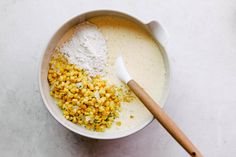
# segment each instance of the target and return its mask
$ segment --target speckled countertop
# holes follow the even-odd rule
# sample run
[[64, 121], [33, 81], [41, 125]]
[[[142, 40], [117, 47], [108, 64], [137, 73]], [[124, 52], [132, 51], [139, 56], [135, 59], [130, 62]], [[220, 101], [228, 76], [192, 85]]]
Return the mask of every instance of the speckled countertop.
[[1, 157], [13, 157], [17, 156], [28, 157], [65, 157], [97, 157], [101, 156], [106, 157], [132, 157], [179, 157], [188, 156], [183, 150], [166, 132], [156, 121], [141, 131], [131, 136], [117, 140], [100, 141], [84, 138], [71, 132], [60, 125], [49, 113], [44, 106], [39, 93], [37, 76], [38, 72], [39, 59], [49, 39], [58, 27], [70, 18], [85, 11], [96, 9], [114, 9], [126, 12], [148, 22], [153, 19], [160, 21], [167, 29], [171, 37], [167, 48], [172, 66], [173, 78], [169, 99], [164, 108], [201, 150], [206, 157], [231, 157], [236, 155], [236, 98], [235, 94], [236, 86], [236, 0], [206, 0], [191, 1], [187, 0], [179, 1], [172, 0], [162, 1], [158, 0], [140, 1], [129, 0], [123, 1], [105, 1], [53, 0], [49, 1], [43, 0], [34, 1], [28, 0], [1, 0], [0, 5], [0, 80], [1, 84], [0, 93], [0, 147]]

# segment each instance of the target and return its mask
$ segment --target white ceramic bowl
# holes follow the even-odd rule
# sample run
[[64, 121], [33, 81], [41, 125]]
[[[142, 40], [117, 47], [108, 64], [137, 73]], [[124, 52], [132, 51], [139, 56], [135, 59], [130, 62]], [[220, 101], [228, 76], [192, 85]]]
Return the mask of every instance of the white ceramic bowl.
[[48, 71], [50, 58], [51, 55], [58, 42], [67, 31], [74, 26], [90, 18], [98, 16], [107, 15], [119, 16], [130, 20], [134, 21], [145, 29], [150, 32], [150, 33], [156, 40], [157, 44], [159, 44], [164, 60], [166, 71], [166, 82], [164, 91], [161, 99], [160, 104], [164, 105], [168, 94], [169, 88], [170, 71], [168, 58], [164, 47], [165, 47], [168, 38], [166, 32], [160, 24], [156, 21], [152, 21], [147, 24], [145, 24], [139, 20], [127, 14], [115, 11], [107, 10], [99, 10], [85, 13], [77, 16], [65, 23], [62, 27], [58, 29], [49, 42], [43, 54], [41, 59], [41, 63], [39, 71], [39, 85], [41, 94], [45, 105], [49, 111], [57, 121], [65, 127], [74, 132], [87, 137], [98, 139], [114, 139], [124, 137], [132, 134], [140, 130], [149, 124], [153, 119], [151, 119], [142, 124], [140, 127], [125, 131], [121, 131], [117, 133], [109, 133], [109, 134], [90, 131], [67, 120], [63, 116], [60, 110], [53, 99], [49, 93], [49, 86], [47, 78]]

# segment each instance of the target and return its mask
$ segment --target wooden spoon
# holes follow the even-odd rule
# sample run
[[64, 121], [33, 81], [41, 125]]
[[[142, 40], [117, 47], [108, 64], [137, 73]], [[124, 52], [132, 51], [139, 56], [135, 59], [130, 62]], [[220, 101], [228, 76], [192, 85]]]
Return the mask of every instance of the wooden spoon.
[[200, 152], [192, 143], [188, 138], [180, 129], [174, 122], [154, 100], [145, 92], [143, 88], [139, 86], [137, 82], [132, 79], [126, 69], [125, 65], [124, 65], [122, 57], [118, 57], [116, 61], [116, 71], [117, 75], [120, 80], [128, 85], [128, 86], [140, 100], [153, 115], [170, 134], [192, 157], [203, 157], [203, 156]]

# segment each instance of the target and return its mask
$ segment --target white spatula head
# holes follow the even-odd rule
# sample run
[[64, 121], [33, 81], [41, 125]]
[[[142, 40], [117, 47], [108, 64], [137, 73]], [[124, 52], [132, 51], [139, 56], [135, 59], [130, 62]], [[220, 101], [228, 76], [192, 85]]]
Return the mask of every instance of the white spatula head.
[[116, 61], [115, 66], [116, 70], [116, 74], [119, 79], [123, 82], [127, 84], [132, 78], [130, 76], [124, 64], [123, 59], [121, 56], [117, 58]]

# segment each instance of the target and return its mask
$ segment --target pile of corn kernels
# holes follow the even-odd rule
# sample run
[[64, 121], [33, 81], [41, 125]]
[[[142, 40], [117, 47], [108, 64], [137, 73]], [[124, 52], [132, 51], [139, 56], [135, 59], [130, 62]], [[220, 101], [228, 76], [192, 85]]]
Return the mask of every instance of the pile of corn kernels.
[[[76, 65], [68, 63], [68, 61], [64, 55], [57, 51], [56, 51], [49, 64], [48, 79], [50, 87], [50, 95], [55, 98], [58, 105], [62, 111], [65, 118], [76, 124], [84, 126], [88, 129], [96, 131], [101, 132], [105, 131], [105, 129], [111, 127], [115, 119], [115, 118], [119, 117], [119, 114], [121, 102], [127, 102], [132, 101], [133, 97], [130, 92], [126, 87], [118, 87], [114, 85], [109, 85], [106, 80], [103, 80], [100, 76], [90, 77], [88, 73], [84, 70], [77, 67]], [[117, 124], [119, 125], [122, 123], [118, 122]]]

